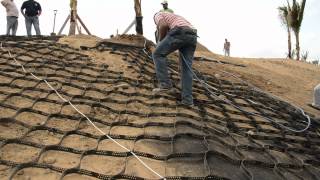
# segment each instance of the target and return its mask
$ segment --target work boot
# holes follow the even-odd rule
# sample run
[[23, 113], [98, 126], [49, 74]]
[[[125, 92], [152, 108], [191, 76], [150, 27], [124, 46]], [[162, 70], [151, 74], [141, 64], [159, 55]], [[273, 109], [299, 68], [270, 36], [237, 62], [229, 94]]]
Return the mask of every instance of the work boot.
[[152, 90], [153, 95], [157, 95], [168, 94], [175, 94], [176, 93], [176, 89], [174, 88], [156, 88]]
[[178, 101], [177, 104], [178, 106], [187, 107], [192, 107], [190, 108], [194, 107], [194, 104], [192, 103], [187, 103], [183, 101]]

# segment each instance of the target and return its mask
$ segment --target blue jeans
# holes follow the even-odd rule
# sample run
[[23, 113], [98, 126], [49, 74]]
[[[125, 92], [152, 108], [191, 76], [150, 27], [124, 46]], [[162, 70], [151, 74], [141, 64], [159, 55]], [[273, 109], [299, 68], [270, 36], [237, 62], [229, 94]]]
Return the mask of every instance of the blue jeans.
[[38, 16], [25, 16], [25, 21], [27, 33], [28, 37], [29, 36], [33, 35], [31, 33], [31, 31], [32, 23], [34, 27], [36, 32], [36, 35], [41, 35], [39, 24], [39, 20]]
[[166, 36], [157, 46], [153, 54], [153, 60], [155, 65], [157, 80], [158, 78], [160, 88], [172, 88], [172, 83], [169, 78], [167, 62], [167, 55], [179, 49], [180, 55], [181, 77], [181, 84], [182, 94], [181, 92], [182, 103], [189, 104], [193, 104], [192, 87], [193, 75], [191, 70], [188, 68], [192, 68], [192, 64], [197, 43], [197, 36], [195, 32], [191, 29], [187, 27], [177, 27], [170, 30]]
[[7, 30], [6, 35], [9, 36], [10, 34], [10, 31], [13, 33], [10, 35], [14, 36], [15, 36], [17, 31], [18, 25], [18, 17], [12, 16], [7, 16]]

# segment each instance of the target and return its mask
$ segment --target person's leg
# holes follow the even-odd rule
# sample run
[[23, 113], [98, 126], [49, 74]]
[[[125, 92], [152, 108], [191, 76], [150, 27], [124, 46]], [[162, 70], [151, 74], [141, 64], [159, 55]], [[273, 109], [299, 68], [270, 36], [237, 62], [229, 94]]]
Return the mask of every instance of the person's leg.
[[38, 16], [34, 16], [33, 19], [33, 23], [36, 33], [36, 35], [40, 36], [41, 35], [39, 23], [39, 17]]
[[10, 32], [12, 28], [13, 24], [12, 17], [11, 16], [7, 16], [7, 28], [6, 35], [9, 36], [10, 34]]
[[168, 71], [167, 60], [166, 56], [171, 53], [178, 49], [179, 45], [179, 43], [174, 37], [174, 36], [167, 35], [158, 45], [155, 50], [153, 54], [153, 60], [155, 65], [156, 75], [159, 82], [159, 84], [160, 88], [167, 89], [168, 89], [172, 88], [172, 84], [170, 79], [169, 78]]
[[25, 18], [25, 22], [27, 34], [29, 36], [33, 35], [31, 33], [32, 20], [31, 17], [26, 16]]
[[16, 17], [14, 17], [14, 23], [12, 27], [12, 35], [15, 36], [16, 36], [16, 34], [18, 26], [18, 18]]
[[191, 105], [193, 104], [192, 87], [193, 81], [192, 64], [196, 47], [196, 37], [193, 38], [188, 41], [190, 42], [194, 41], [194, 43], [192, 43], [182, 48], [180, 48], [180, 54], [182, 61], [182, 66], [181, 73], [182, 71], [181, 78], [181, 82], [182, 94], [181, 92], [182, 99], [181, 103], [187, 105]]

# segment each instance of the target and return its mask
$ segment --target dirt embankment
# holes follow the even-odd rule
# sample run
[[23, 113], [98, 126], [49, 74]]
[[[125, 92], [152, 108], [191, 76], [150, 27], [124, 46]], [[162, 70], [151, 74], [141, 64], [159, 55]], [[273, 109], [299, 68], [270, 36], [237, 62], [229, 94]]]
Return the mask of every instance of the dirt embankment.
[[[309, 103], [312, 103], [313, 97], [313, 90], [316, 85], [320, 83], [320, 68], [314, 65], [292, 60], [282, 59], [254, 58], [244, 58], [226, 57], [210, 52], [205, 46], [198, 44], [197, 50], [195, 56], [200, 57], [204, 57], [236, 64], [244, 65], [245, 67], [229, 65], [224, 65], [212, 62], [200, 62], [202, 61], [195, 62], [194, 67], [202, 72], [213, 75], [226, 75], [226, 72], [231, 73], [261, 89], [265, 91], [281, 98], [297, 106], [301, 107], [308, 112], [318, 116], [320, 116], [320, 112], [308, 106]], [[63, 38], [58, 42], [68, 44], [77, 48], [81, 46], [86, 46], [93, 47], [102, 39], [92, 36], [74, 36]], [[145, 42], [144, 38], [140, 36], [127, 35], [123, 35], [102, 41], [107, 41], [139, 46], [143, 46]], [[89, 55], [93, 57], [93, 59], [104, 59], [108, 58], [106, 54], [102, 55], [94, 52], [90, 52]]]
[[239, 58], [227, 57], [203, 51], [195, 53], [198, 56], [202, 56], [226, 62], [244, 65], [244, 67], [229, 65], [221, 65], [216, 63], [204, 62], [195, 63], [195, 67], [202, 71], [213, 75], [221, 73], [222, 70], [232, 73], [242, 79], [267, 92], [279, 97], [284, 100], [302, 108], [308, 112], [318, 116], [320, 116], [320, 112], [308, 106], [313, 100], [313, 91], [316, 85], [320, 83], [320, 67], [315, 65], [293, 60], [281, 59], [255, 58]]

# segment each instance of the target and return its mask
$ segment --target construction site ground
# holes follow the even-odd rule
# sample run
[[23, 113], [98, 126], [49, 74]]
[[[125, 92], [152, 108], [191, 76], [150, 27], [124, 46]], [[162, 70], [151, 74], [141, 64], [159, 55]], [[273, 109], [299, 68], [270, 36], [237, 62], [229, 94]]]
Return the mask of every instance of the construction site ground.
[[[320, 116], [320, 111], [314, 109], [309, 106], [313, 101], [313, 95], [314, 89], [320, 82], [320, 67], [309, 63], [293, 60], [277, 58], [250, 58], [230, 57], [226, 57], [209, 51], [207, 48], [200, 44], [199, 43], [195, 56], [198, 57], [205, 57], [214, 60], [223, 61], [243, 66], [236, 66], [205, 61], [195, 61], [193, 67], [201, 71], [202, 72], [216, 76], [229, 76], [229, 79], [235, 80], [235, 78], [221, 71], [222, 70], [233, 74], [243, 80], [248, 82], [264, 91], [276, 96], [297, 106], [302, 108], [308, 112], [314, 115]], [[75, 48], [80, 48], [80, 46], [94, 46], [102, 39], [90, 36], [75, 36], [73, 37], [67, 37], [59, 40], [63, 43], [67, 44]], [[126, 37], [120, 37], [108, 40], [108, 41], [140, 46], [144, 46], [144, 42], [143, 39]], [[107, 61], [111, 55], [91, 52], [88, 54], [95, 59], [99, 59], [104, 63], [113, 63], [118, 61]]]
[[[274, 123], [266, 119], [242, 112], [218, 99], [214, 99], [202, 88], [200, 83], [195, 82], [194, 89], [197, 106], [192, 108], [178, 107], [176, 103], [178, 96], [169, 95], [154, 97], [151, 91], [156, 85], [150, 57], [151, 42], [136, 36], [122, 36], [107, 40], [103, 40], [97, 37], [82, 35], [62, 38], [57, 42], [42, 40], [14, 42], [6, 41], [4, 45], [20, 63], [25, 64], [26, 71], [32, 72], [39, 77], [45, 79], [68, 100], [72, 100], [79, 110], [92, 119], [96, 126], [135, 153], [155, 171], [171, 179], [204, 177], [232, 179], [310, 179], [314, 180], [320, 176], [319, 157], [319, 129], [314, 125], [310, 126], [310, 131], [299, 133], [288, 132]], [[159, 179], [159, 177], [147, 169], [131, 154], [100, 133], [68, 103], [63, 101], [45, 82], [36, 80], [29, 74], [25, 74], [5, 50], [1, 50], [0, 67], [7, 71], [0, 74], [0, 103], [0, 179], [30, 180], [57, 179], [61, 178], [69, 180], [118, 178], [116, 179], [134, 179], [138, 178]], [[231, 94], [235, 101], [241, 108], [263, 115], [269, 115], [279, 123], [301, 129], [306, 125], [300, 112], [290, 112], [296, 108], [253, 89], [242, 81], [244, 80], [261, 89], [303, 109], [313, 118], [320, 116], [320, 112], [311, 108], [307, 104], [312, 102], [313, 88], [319, 83], [320, 71], [319, 66], [283, 59], [263, 59], [227, 58], [210, 52], [199, 43], [193, 68], [206, 75], [208, 83], [224, 93], [216, 95], [223, 99]], [[179, 69], [177, 53], [170, 55], [176, 73]], [[179, 75], [173, 73], [174, 82], [178, 83]], [[257, 104], [245, 99], [245, 97], [255, 100]]]
[[[236, 74], [240, 78], [254, 85], [263, 90], [281, 98], [304, 109], [304, 110], [320, 117], [320, 111], [314, 109], [309, 106], [313, 101], [314, 88], [320, 83], [320, 67], [309, 63], [298, 61], [285, 59], [251, 58], [235, 58], [231, 57], [225, 58], [223, 56], [199, 52], [199, 56], [206, 55], [211, 58], [243, 65], [247, 67], [231, 66], [223, 65], [222, 68], [226, 71]], [[214, 71], [215, 67], [209, 66], [213, 63], [197, 63], [194, 67], [211, 74], [220, 74], [218, 71]], [[219, 65], [215, 68], [221, 68]]]

